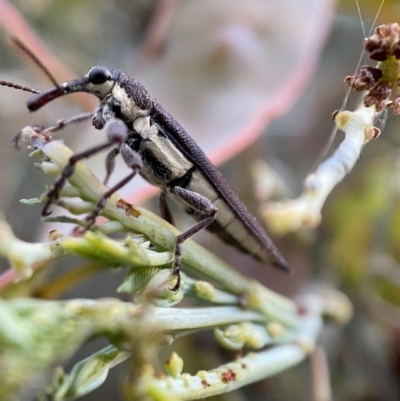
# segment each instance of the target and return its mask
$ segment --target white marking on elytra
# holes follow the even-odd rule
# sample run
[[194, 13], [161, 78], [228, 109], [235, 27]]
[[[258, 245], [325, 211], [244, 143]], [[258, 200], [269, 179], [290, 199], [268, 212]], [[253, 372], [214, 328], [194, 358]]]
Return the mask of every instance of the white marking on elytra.
[[151, 125], [151, 121], [149, 116], [136, 118], [133, 123], [134, 130], [146, 141], [145, 144], [146, 149], [150, 150], [157, 159], [163, 164], [167, 166], [172, 173], [173, 179], [181, 177], [189, 170], [193, 167], [193, 163], [184, 156], [173, 144], [169, 139], [159, 135], [158, 129], [156, 125]]
[[192, 191], [200, 193], [204, 196], [211, 200], [218, 198], [218, 194], [214, 188], [204, 177], [198, 170], [195, 170], [192, 175], [192, 178], [189, 187], [186, 189], [190, 189]]

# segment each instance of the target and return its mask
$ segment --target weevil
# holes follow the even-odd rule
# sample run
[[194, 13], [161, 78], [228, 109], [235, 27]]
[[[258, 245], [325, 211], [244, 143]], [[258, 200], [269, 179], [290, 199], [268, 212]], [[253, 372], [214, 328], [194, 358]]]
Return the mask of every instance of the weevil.
[[[83, 77], [59, 84], [43, 66], [41, 66], [52, 80], [55, 86], [43, 91], [31, 90], [34, 94], [27, 102], [27, 106], [30, 111], [36, 111], [55, 99], [71, 93], [84, 92], [97, 96], [99, 103], [94, 113], [63, 121], [48, 131], [57, 130], [69, 123], [82, 120], [91, 115], [94, 128], [101, 130], [107, 125], [107, 140], [103, 143], [73, 156], [47, 195], [47, 200], [42, 212], [43, 216], [49, 214], [49, 207], [59, 196], [64, 183], [73, 173], [77, 161], [108, 148], [112, 148], [106, 159], [107, 179], [111, 173], [114, 165], [114, 159], [120, 154], [132, 172], [106, 192], [98, 202], [92, 213], [86, 218], [88, 229], [93, 225], [109, 197], [139, 173], [149, 183], [161, 188], [160, 207], [162, 217], [172, 223], [172, 217], [166, 201], [167, 196], [178, 202], [188, 214], [192, 215], [197, 223], [176, 237], [176, 243], [174, 252], [173, 273], [177, 278], [176, 290], [180, 285], [180, 277], [179, 273], [182, 256], [182, 246], [183, 242], [204, 228], [219, 236], [222, 240], [261, 261], [287, 271], [291, 271], [287, 263], [266, 232], [217, 169], [210, 161], [201, 149], [178, 122], [153, 99], [143, 85], [120, 70], [101, 66], [94, 66], [85, 73]], [[3, 81], [0, 84], [24, 90], [30, 89]], [[23, 50], [35, 59], [25, 48]]]

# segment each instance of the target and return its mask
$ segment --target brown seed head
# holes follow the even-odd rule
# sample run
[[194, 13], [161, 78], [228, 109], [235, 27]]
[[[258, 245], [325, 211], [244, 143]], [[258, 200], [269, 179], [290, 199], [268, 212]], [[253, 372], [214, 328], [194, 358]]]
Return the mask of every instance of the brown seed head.
[[369, 91], [364, 97], [364, 106], [369, 107], [375, 105], [377, 111], [383, 111], [386, 107], [386, 101], [389, 97], [391, 93], [391, 89], [387, 81], [382, 81], [369, 90]]
[[366, 51], [370, 53], [370, 59], [378, 61], [386, 61], [389, 57], [394, 55], [397, 59], [400, 53], [399, 44], [399, 34], [400, 28], [397, 23], [392, 23], [379, 26], [375, 29], [375, 33], [370, 37], [364, 40], [364, 47]]
[[360, 71], [358, 75], [347, 76], [345, 80], [346, 83], [357, 91], [367, 90], [373, 87], [382, 77], [382, 72], [380, 69], [365, 65], [360, 67]]

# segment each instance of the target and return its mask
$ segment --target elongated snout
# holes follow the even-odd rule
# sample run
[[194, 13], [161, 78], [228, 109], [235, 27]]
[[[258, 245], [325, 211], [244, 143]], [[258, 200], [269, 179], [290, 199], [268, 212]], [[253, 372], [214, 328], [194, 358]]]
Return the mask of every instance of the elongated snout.
[[27, 108], [31, 111], [35, 111], [39, 109], [48, 103], [55, 99], [71, 93], [85, 91], [85, 78], [81, 78], [74, 80], [68, 81], [59, 85], [40, 92], [31, 97], [27, 102]]

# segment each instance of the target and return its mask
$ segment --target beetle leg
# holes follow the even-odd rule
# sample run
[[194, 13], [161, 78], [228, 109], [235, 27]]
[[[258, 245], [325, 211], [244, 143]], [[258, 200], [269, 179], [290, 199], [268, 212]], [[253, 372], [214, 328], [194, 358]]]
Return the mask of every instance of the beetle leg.
[[167, 202], [166, 195], [166, 191], [163, 189], [160, 194], [159, 201], [160, 214], [162, 218], [172, 225], [174, 224], [173, 221], [172, 215]]
[[116, 184], [107, 191], [102, 196], [97, 203], [93, 211], [86, 218], [87, 223], [86, 230], [90, 229], [106, 204], [108, 198], [135, 177], [135, 175], [139, 172], [143, 165], [140, 155], [135, 151], [131, 149], [128, 145], [124, 143], [120, 148], [120, 152], [123, 159], [127, 165], [129, 167], [133, 170], [130, 174]]
[[208, 198], [195, 192], [177, 186], [170, 189], [173, 194], [193, 209], [199, 212], [206, 217], [176, 237], [176, 243], [174, 253], [175, 257], [172, 274], [177, 276], [177, 284], [171, 289], [175, 291], [179, 289], [180, 285], [180, 270], [182, 255], [182, 246], [183, 242], [195, 234], [208, 226], [215, 220], [218, 209]]
[[81, 160], [89, 157], [115, 144], [114, 143], [107, 141], [107, 142], [73, 155], [69, 160], [68, 164], [63, 168], [61, 175], [47, 194], [47, 200], [43, 208], [42, 213], [43, 216], [47, 216], [51, 214], [51, 211], [48, 210], [52, 202], [56, 201], [59, 197], [61, 191], [65, 184], [66, 180], [72, 176], [74, 172], [76, 163]]
[[65, 126], [85, 121], [93, 117], [93, 113], [91, 112], [89, 113], [85, 113], [74, 116], [69, 118], [58, 120], [56, 124], [53, 126], [48, 127], [44, 129], [42, 133], [46, 134], [56, 132], [64, 128]]
[[106, 176], [103, 182], [104, 185], [106, 185], [115, 167], [115, 158], [119, 155], [120, 151], [119, 147], [116, 147], [109, 152], [106, 157]]
[[120, 144], [126, 141], [128, 134], [126, 125], [121, 120], [113, 119], [107, 123], [106, 132], [108, 139], [106, 142], [81, 152], [75, 154], [70, 158], [68, 163], [64, 168], [61, 175], [47, 194], [47, 200], [42, 211], [42, 215], [46, 216], [50, 214], [49, 208], [51, 203], [59, 198], [60, 193], [65, 184], [66, 180], [71, 177], [74, 172], [76, 163], [81, 160], [89, 157], [111, 146], [115, 146], [115, 144]]
[[[58, 131], [62, 129], [66, 126], [74, 123], [78, 123], [90, 119], [93, 115], [93, 113], [84, 113], [70, 118], [59, 120], [55, 125], [47, 127], [45, 126], [32, 126], [36, 131], [46, 136], [50, 141], [51, 137], [49, 134]], [[19, 141], [23, 132], [21, 130], [12, 140], [12, 145], [17, 149], [19, 149]]]

